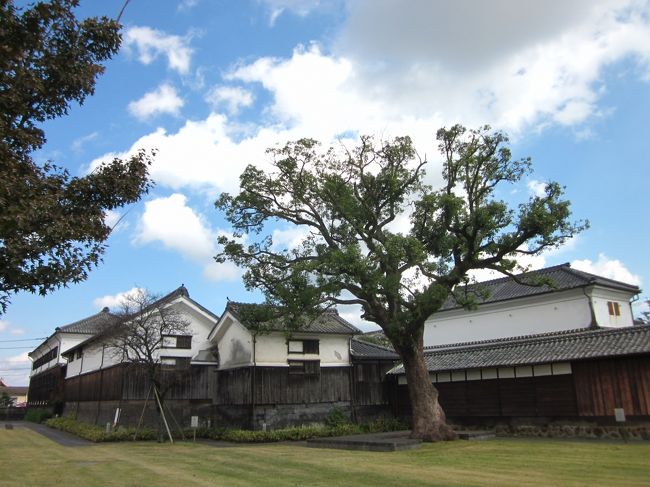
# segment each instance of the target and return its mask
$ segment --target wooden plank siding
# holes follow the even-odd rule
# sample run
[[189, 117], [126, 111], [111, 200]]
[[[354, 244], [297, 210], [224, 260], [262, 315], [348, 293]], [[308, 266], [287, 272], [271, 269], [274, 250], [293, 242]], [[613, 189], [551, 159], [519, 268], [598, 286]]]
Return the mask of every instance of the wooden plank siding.
[[[124, 400], [144, 400], [149, 390], [149, 381], [144, 370], [134, 366], [119, 365], [70, 378], [65, 381], [65, 402]], [[162, 371], [162, 384], [172, 384], [165, 396], [168, 399], [210, 399], [214, 393], [214, 367], [206, 366], [196, 366], [180, 372], [168, 371]]]
[[[615, 408], [623, 408], [627, 417], [650, 417], [650, 356], [633, 357], [605, 359], [571, 362], [572, 374], [553, 375], [532, 377], [436, 383], [440, 403], [449, 418], [474, 417], [613, 417]], [[399, 415], [410, 415], [410, 403], [406, 386], [393, 381], [391, 385], [390, 398], [392, 409]]]
[[387, 405], [389, 401], [389, 395], [387, 387], [386, 374], [394, 365], [393, 361], [377, 360], [371, 360], [361, 361], [357, 360], [353, 363], [352, 384], [353, 403], [357, 406], [364, 406]]
[[[537, 377], [481, 380], [437, 383], [440, 404], [448, 417], [531, 417], [536, 416], [545, 417], [552, 416], [571, 417], [577, 415], [576, 397], [571, 375], [558, 375]], [[401, 384], [391, 396], [393, 401], [397, 399], [398, 403], [393, 409], [400, 415], [410, 414], [407, 386]]]
[[28, 406], [38, 406], [51, 405], [64, 400], [64, 386], [66, 367], [65, 365], [57, 365], [30, 378], [28, 394]]
[[[290, 374], [288, 367], [256, 367], [254, 372], [255, 380], [255, 392], [254, 401], [256, 405], [281, 404], [306, 404], [327, 402], [350, 401], [349, 367], [324, 367], [320, 369], [320, 373], [311, 375]], [[251, 404], [251, 380], [253, 372], [252, 367], [219, 371], [217, 375], [216, 395], [212, 398], [215, 405], [246, 405]]]
[[613, 416], [615, 408], [624, 408], [626, 416], [650, 416], [650, 357], [644, 356], [615, 359], [582, 361], [572, 363], [573, 375], [575, 383], [578, 413], [581, 416]]

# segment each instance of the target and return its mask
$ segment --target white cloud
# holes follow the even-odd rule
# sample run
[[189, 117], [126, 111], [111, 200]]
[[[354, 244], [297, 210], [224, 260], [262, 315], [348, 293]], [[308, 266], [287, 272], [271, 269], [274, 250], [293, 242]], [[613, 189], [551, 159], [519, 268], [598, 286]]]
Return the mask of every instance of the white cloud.
[[278, 143], [299, 138], [298, 133], [273, 127], [260, 128], [250, 133], [242, 132], [223, 115], [212, 114], [204, 121], [188, 121], [175, 133], [168, 133], [161, 128], [135, 141], [129, 150], [123, 153], [109, 153], [91, 162], [88, 171], [92, 170], [102, 163], [115, 157], [128, 157], [139, 149], [156, 150], [156, 156], [150, 170], [152, 178], [159, 184], [178, 190], [189, 187], [193, 189], [204, 188], [214, 192], [224, 191], [237, 192], [239, 187], [239, 176], [248, 163], [254, 163], [260, 167], [267, 167], [268, 158], [265, 154], [265, 149]]
[[30, 363], [30, 358], [29, 360], [28, 352], [24, 352], [20, 354], [15, 356], [13, 356], [6, 359], [5, 359], [7, 363], [15, 365], [21, 364], [25, 364]]
[[99, 136], [99, 132], [94, 132], [78, 138], [73, 141], [71, 145], [72, 150], [76, 152], [81, 152], [86, 144], [94, 140]]
[[113, 232], [120, 231], [129, 227], [128, 222], [123, 219], [124, 215], [115, 210], [106, 210], [104, 214], [104, 218], [105, 224], [111, 228]]
[[128, 49], [136, 48], [139, 61], [146, 65], [148, 65], [160, 56], [166, 56], [169, 68], [174, 70], [182, 74], [188, 74], [191, 64], [192, 50], [189, 46], [189, 39], [174, 35], [169, 35], [157, 30], [147, 27], [131, 27], [126, 30], [123, 39], [123, 46]]
[[337, 309], [341, 317], [355, 326], [364, 332], [380, 329], [377, 324], [364, 320], [361, 317], [363, 311], [360, 305], [338, 305]]
[[608, 258], [604, 253], [600, 253], [597, 261], [594, 262], [588, 259], [580, 260], [575, 260], [570, 264], [573, 268], [587, 272], [604, 277], [631, 284], [640, 286], [642, 282], [641, 277], [629, 271], [626, 267], [620, 260]]
[[275, 249], [293, 249], [299, 246], [304, 239], [308, 236], [309, 232], [306, 228], [296, 226], [284, 229], [275, 229], [272, 234], [273, 245]]
[[183, 11], [190, 10], [195, 7], [199, 4], [199, 0], [181, 0], [177, 8], [179, 11]]
[[[248, 163], [267, 168], [266, 148], [303, 137], [313, 137], [328, 145], [335, 144], [341, 134], [411, 135], [420, 153], [433, 161], [428, 170], [429, 183], [440, 179], [434, 132], [438, 127], [458, 122], [474, 126], [490, 121], [495, 126], [513, 131], [555, 124], [578, 124], [603, 111], [597, 106], [604, 89], [602, 82], [603, 69], [619, 60], [633, 58], [650, 66], [650, 30], [646, 3], [580, 0], [567, 6], [520, 4], [498, 0], [491, 5], [423, 1], [403, 2], [361, 0], [351, 5], [349, 19], [333, 51], [314, 45], [297, 47], [289, 58], [264, 57], [239, 65], [224, 75], [225, 81], [236, 82], [243, 92], [221, 92], [217, 99], [230, 110], [231, 115], [213, 113], [203, 120], [188, 121], [177, 132], [168, 132], [161, 128], [137, 140], [124, 154], [109, 154], [91, 163], [91, 168], [112, 155], [124, 157], [140, 148], [156, 148], [158, 152], [150, 172], [158, 184], [176, 190], [238, 191], [238, 177]], [[246, 104], [253, 87], [261, 86], [270, 96], [256, 124], [241, 125], [233, 118], [237, 108]], [[438, 27], [456, 42], [440, 42]], [[268, 2], [269, 7], [288, 8], [289, 2]], [[468, 30], [477, 31], [476, 37], [467, 35]], [[402, 35], [391, 35], [395, 28]]]
[[183, 99], [179, 97], [174, 87], [168, 84], [162, 84], [156, 90], [146, 93], [141, 99], [128, 103], [128, 109], [131, 114], [140, 119], [146, 119], [164, 113], [177, 115], [180, 109], [184, 104]]
[[219, 232], [211, 229], [208, 223], [187, 204], [187, 199], [183, 194], [175, 193], [168, 197], [158, 198], [145, 203], [145, 210], [140, 220], [138, 231], [133, 242], [142, 245], [157, 242], [162, 243], [166, 248], [178, 252], [191, 260], [200, 264], [204, 267], [204, 276], [211, 280], [232, 280], [237, 278], [240, 274], [236, 267], [231, 263], [217, 264], [213, 258], [219, 251], [216, 242]]
[[320, 6], [321, 2], [320, 0], [257, 0], [259, 1], [267, 6], [270, 14], [269, 22], [273, 26], [279, 16], [286, 11], [289, 11], [298, 16], [304, 17]]
[[251, 106], [254, 100], [253, 94], [251, 92], [240, 87], [226, 86], [216, 86], [206, 95], [206, 101], [211, 105], [216, 108], [224, 106], [230, 114], [237, 114], [242, 107], [247, 107]]
[[115, 312], [120, 310], [122, 304], [125, 299], [130, 297], [134, 297], [141, 293], [145, 291], [145, 288], [134, 287], [129, 290], [125, 291], [112, 295], [107, 295], [97, 298], [93, 300], [93, 304], [96, 308], [101, 309], [108, 307], [111, 311]]
[[12, 335], [21, 335], [25, 333], [25, 330], [21, 328], [18, 328], [12, 325], [9, 321], [5, 320], [0, 320], [0, 332], [7, 332]]
[[530, 180], [527, 184], [528, 189], [530, 194], [533, 196], [541, 197], [545, 196], [545, 193], [547, 184], [541, 181], [535, 180]]

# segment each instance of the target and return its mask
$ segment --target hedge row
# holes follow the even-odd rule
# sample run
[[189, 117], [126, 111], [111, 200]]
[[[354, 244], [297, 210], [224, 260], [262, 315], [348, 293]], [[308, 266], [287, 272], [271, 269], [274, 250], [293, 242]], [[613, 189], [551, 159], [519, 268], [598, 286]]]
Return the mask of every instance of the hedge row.
[[332, 426], [304, 426], [272, 430], [249, 430], [218, 428], [197, 430], [197, 436], [216, 440], [243, 443], [254, 443], [288, 441], [300, 441], [314, 438], [340, 436], [357, 434], [387, 432], [408, 429], [407, 425], [395, 419], [381, 419], [371, 422], [356, 424], [349, 423]]
[[[393, 419], [381, 419], [376, 421], [360, 424], [341, 424], [334, 426], [305, 426], [265, 431], [218, 428], [201, 428], [197, 430], [197, 437], [223, 441], [243, 443], [254, 443], [288, 441], [298, 441], [321, 437], [341, 436], [345, 435], [394, 431], [408, 428], [405, 424]], [[74, 434], [82, 438], [95, 442], [126, 441], [132, 440], [135, 432], [135, 428], [123, 428], [107, 433], [104, 428], [77, 421], [71, 418], [60, 417], [48, 420], [46, 424], [51, 427]], [[158, 436], [156, 430], [149, 428], [143, 428], [138, 431], [137, 440], [155, 440]], [[194, 434], [192, 430], [184, 431], [189, 438]]]
[[[132, 441], [135, 433], [135, 428], [118, 428], [117, 430], [108, 432], [102, 427], [81, 422], [71, 418], [60, 417], [50, 419], [46, 421], [46, 425], [59, 430], [68, 432], [85, 439], [95, 442]], [[157, 434], [156, 430], [149, 428], [141, 428], [137, 434], [138, 440], [153, 440], [157, 438]]]

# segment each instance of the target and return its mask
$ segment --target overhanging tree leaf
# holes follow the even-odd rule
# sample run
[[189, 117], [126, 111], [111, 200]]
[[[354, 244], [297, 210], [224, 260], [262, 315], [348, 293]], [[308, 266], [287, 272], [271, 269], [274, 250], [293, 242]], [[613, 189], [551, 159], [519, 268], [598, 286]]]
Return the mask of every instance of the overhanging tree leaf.
[[73, 177], [65, 170], [51, 163], [38, 164], [31, 154], [47, 141], [40, 123], [67, 114], [72, 102], [83, 103], [86, 97], [93, 94], [96, 78], [105, 71], [101, 63], [109, 59], [118, 51], [121, 41], [118, 22], [105, 18], [76, 19], [73, 10], [78, 4], [78, 0], [53, 0], [49, 2], [38, 2], [23, 10], [15, 7], [12, 1], [0, 1], [0, 314], [5, 311], [12, 294], [21, 291], [45, 294], [61, 286], [84, 280], [90, 270], [100, 262], [111, 229], [105, 222], [106, 212], [139, 200], [151, 187], [148, 170], [152, 155], [140, 152], [127, 160], [113, 159], [85, 177]]

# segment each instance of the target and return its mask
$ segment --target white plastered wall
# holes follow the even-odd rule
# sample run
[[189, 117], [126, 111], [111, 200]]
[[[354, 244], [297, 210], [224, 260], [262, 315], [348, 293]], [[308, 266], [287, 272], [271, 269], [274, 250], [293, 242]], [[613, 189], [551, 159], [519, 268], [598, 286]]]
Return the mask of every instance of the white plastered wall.
[[319, 360], [322, 367], [348, 365], [350, 360], [349, 355], [349, 337], [345, 335], [333, 335], [298, 333], [292, 335], [293, 340], [319, 340], [319, 354], [288, 353], [287, 339], [284, 333], [274, 331], [274, 333], [258, 335], [257, 339], [255, 356], [257, 365], [266, 365], [270, 366], [287, 365], [289, 359], [302, 360]]
[[424, 345], [429, 346], [527, 335], [589, 327], [592, 320], [589, 299], [581, 289], [571, 290], [551, 293], [540, 296], [522, 298], [484, 305], [475, 310], [466, 310], [462, 309], [446, 311], [435, 314], [425, 322]]
[[[594, 312], [598, 326], [609, 327], [624, 327], [633, 325], [633, 317], [630, 300], [634, 296], [629, 293], [598, 287], [594, 287], [590, 292], [594, 309]], [[617, 303], [620, 314], [619, 316], [610, 316], [608, 302]]]

